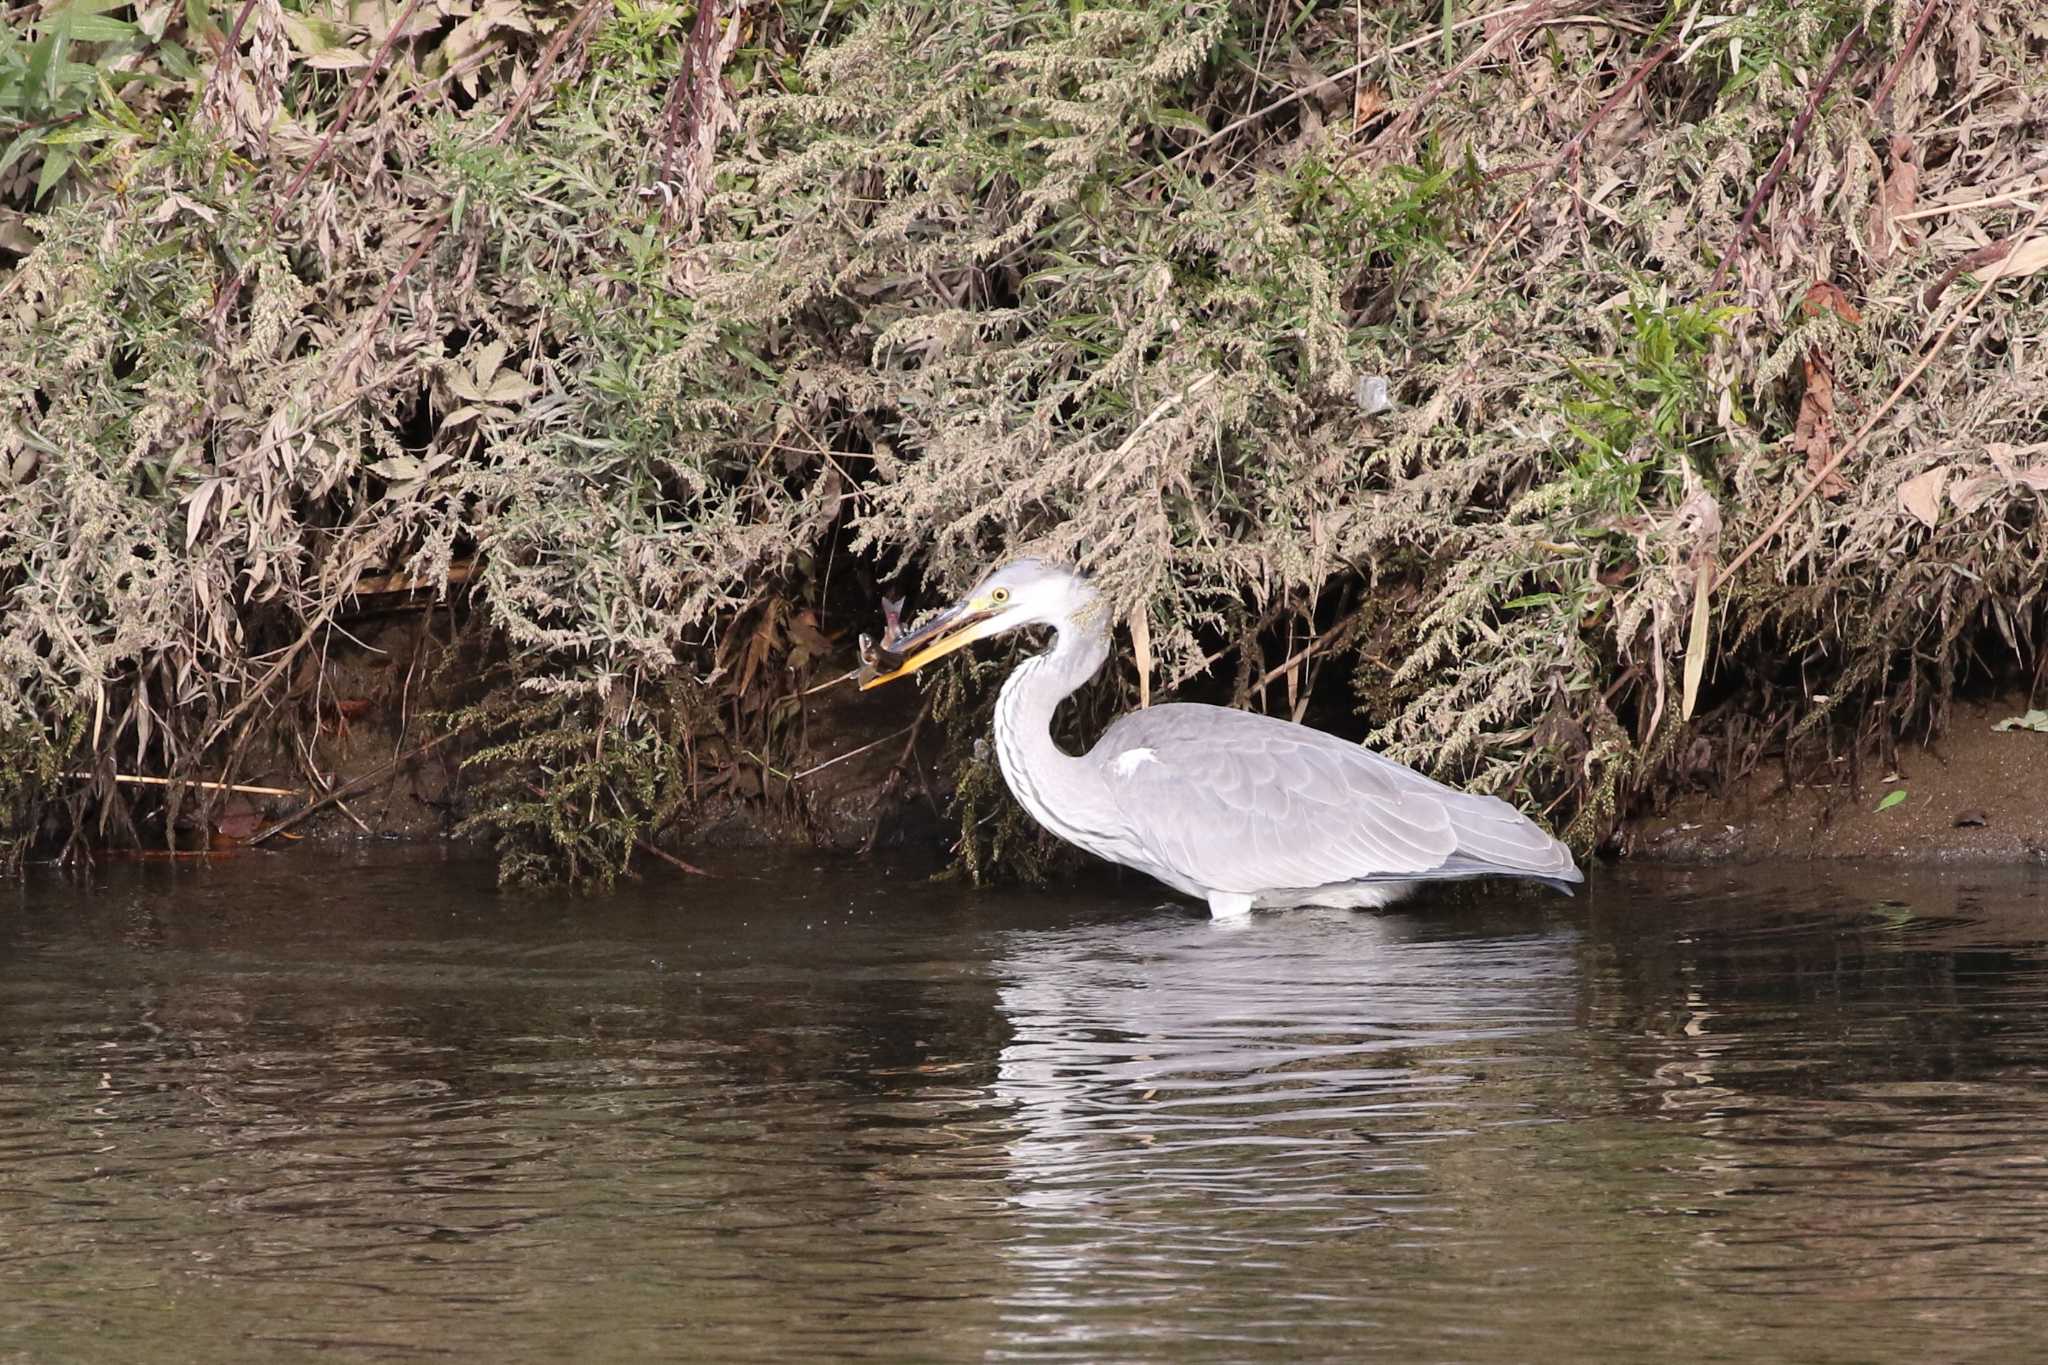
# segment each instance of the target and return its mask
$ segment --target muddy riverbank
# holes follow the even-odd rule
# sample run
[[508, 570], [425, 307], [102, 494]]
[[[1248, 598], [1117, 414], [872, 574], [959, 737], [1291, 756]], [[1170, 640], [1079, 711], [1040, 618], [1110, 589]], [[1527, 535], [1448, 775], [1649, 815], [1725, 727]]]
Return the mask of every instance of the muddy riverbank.
[[[1899, 745], [1892, 763], [1874, 752], [1789, 765], [1771, 760], [1720, 789], [1690, 792], [1626, 820], [1602, 860], [1661, 863], [1883, 859], [1919, 865], [2048, 864], [2048, 733], [1997, 725], [2028, 711], [2024, 694], [1956, 703], [1948, 729], [1932, 742]], [[953, 776], [938, 739], [922, 724], [916, 691], [861, 695], [848, 689], [812, 698], [799, 769], [751, 774], [708, 800], [697, 822], [665, 832], [659, 846], [705, 862], [726, 848], [908, 853], [938, 867], [947, 859], [958, 832], [951, 810]], [[332, 785], [368, 781], [362, 796], [329, 807], [294, 826], [293, 835], [313, 843], [470, 841], [451, 837], [473, 800], [457, 752], [436, 749], [392, 766], [416, 741], [389, 728], [381, 712], [367, 711], [348, 727], [321, 735], [311, 754]], [[234, 796], [219, 807], [217, 847], [293, 813], [304, 799]], [[296, 780], [282, 762], [269, 780]]]
[[1871, 754], [1853, 766], [1846, 757], [1799, 776], [1775, 763], [1715, 791], [1683, 796], [1661, 812], [1637, 818], [1625, 827], [1621, 846], [1628, 856], [1658, 860], [1883, 859], [1942, 864], [2048, 863], [2048, 733], [1996, 726], [2027, 711], [2023, 696], [1956, 704], [1949, 729], [1930, 743], [1900, 746], [1894, 764], [1882, 764]]

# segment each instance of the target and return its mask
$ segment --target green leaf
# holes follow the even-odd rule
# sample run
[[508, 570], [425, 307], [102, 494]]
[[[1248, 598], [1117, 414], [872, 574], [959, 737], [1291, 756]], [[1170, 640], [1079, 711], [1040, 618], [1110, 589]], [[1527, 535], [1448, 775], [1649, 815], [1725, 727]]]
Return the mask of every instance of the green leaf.
[[178, 43], [166, 40], [156, 48], [157, 57], [171, 74], [182, 80], [193, 81], [199, 79], [199, 70], [184, 47]]
[[52, 147], [47, 150], [34, 195], [34, 201], [40, 203], [45, 197], [66, 175], [74, 162], [74, 154], [66, 148]]
[[67, 34], [61, 27], [45, 33], [34, 45], [23, 81], [25, 91], [40, 90], [45, 100], [54, 100], [57, 92], [53, 73], [67, 43]]
[[2022, 715], [2010, 717], [1995, 724], [1992, 728], [1996, 731], [2002, 732], [2026, 730], [2048, 733], [2048, 710], [2031, 709]]
[[31, 130], [22, 134], [11, 141], [4, 153], [0, 153], [0, 174], [4, 172], [29, 151], [42, 144], [42, 130]]
[[108, 115], [131, 133], [141, 134], [144, 130], [141, 120], [120, 97], [104, 72], [96, 72], [98, 87]]
[[185, 14], [190, 35], [208, 41], [215, 39], [224, 39], [224, 33], [211, 17], [206, 0], [185, 0]]
[[99, 15], [69, 15], [68, 26], [72, 39], [82, 42], [118, 42], [134, 37], [137, 32], [136, 26], [131, 22], [107, 18]]
[[1150, 119], [1157, 126], [1179, 129], [1205, 135], [1211, 131], [1207, 120], [1189, 111], [1162, 105], [1152, 105], [1147, 112]]
[[98, 144], [113, 134], [113, 130], [81, 123], [74, 124], [49, 132], [43, 140], [46, 146], [61, 147]]
[[1902, 788], [1886, 795], [1877, 805], [1876, 812], [1881, 813], [1890, 809], [1906, 801], [1909, 794], [1907, 790]]

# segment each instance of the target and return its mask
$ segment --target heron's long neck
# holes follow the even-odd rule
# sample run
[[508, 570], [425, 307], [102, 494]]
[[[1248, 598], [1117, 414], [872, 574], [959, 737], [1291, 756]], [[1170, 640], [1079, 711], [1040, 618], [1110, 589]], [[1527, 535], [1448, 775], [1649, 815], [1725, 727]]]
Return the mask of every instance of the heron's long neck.
[[1115, 815], [1111, 797], [1091, 764], [1061, 751], [1052, 738], [1051, 727], [1057, 706], [1099, 670], [1109, 653], [1109, 637], [1099, 626], [1072, 624], [1061, 627], [1053, 649], [1022, 662], [1003, 684], [995, 711], [994, 728], [999, 764], [1014, 795], [1041, 824], [1069, 839], [1102, 829]]

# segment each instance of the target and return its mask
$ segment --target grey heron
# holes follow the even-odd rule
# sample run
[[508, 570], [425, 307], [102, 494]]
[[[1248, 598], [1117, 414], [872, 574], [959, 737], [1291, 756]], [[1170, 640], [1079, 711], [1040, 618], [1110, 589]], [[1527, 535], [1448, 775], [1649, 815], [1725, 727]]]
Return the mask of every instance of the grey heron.
[[1385, 905], [1427, 881], [1492, 876], [1531, 878], [1565, 889], [1583, 879], [1568, 849], [1503, 800], [1452, 789], [1367, 748], [1296, 723], [1229, 708], [1190, 703], [1160, 704], [1122, 717], [1082, 756], [1067, 755], [1052, 739], [1051, 725], [1057, 706], [1098, 671], [1110, 653], [1110, 636], [1096, 589], [1078, 572], [1026, 557], [991, 571], [967, 596], [907, 633], [884, 642], [888, 653], [862, 670], [862, 690], [909, 674], [977, 640], [1033, 625], [1053, 628], [1054, 646], [1020, 664], [1002, 685], [994, 716], [995, 752], [1015, 799], [1047, 830], [1101, 858], [1136, 869], [1206, 904], [1217, 918], [1292, 905], [1361, 908]]

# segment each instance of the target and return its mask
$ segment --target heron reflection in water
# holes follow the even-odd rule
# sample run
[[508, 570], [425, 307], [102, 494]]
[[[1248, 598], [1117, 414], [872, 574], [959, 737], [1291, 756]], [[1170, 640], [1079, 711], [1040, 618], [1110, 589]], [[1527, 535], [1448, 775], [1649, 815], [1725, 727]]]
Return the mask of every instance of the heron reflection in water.
[[1016, 800], [1047, 830], [1101, 858], [1134, 868], [1207, 903], [1214, 916], [1242, 915], [1254, 908], [1308, 906], [1358, 908], [1384, 905], [1432, 880], [1500, 876], [1536, 879], [1564, 890], [1583, 879], [1567, 848], [1501, 799], [1454, 790], [1357, 744], [1278, 718], [1200, 703], [1164, 704], [1121, 717], [1083, 756], [1065, 754], [1050, 735], [1057, 705], [1097, 672], [1109, 655], [1109, 633], [1093, 586], [1079, 573], [1029, 557], [996, 568], [962, 599], [916, 629], [886, 642], [887, 654], [863, 669], [863, 690], [908, 674], [975, 641], [1034, 625], [1054, 628], [1054, 647], [1019, 664], [1002, 686], [993, 721], [999, 765]]

